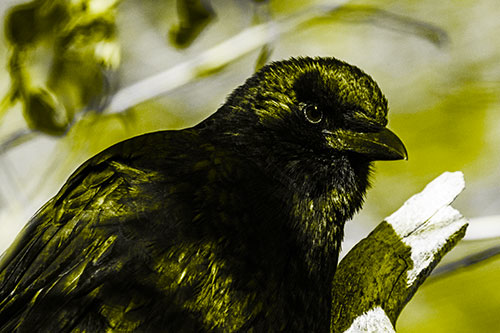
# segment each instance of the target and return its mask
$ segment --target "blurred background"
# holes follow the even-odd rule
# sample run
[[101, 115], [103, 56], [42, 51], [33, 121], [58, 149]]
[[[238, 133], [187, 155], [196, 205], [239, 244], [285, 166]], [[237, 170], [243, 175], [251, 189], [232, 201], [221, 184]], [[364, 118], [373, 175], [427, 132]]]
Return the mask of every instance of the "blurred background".
[[41, 205], [55, 194], [75, 168], [94, 154], [119, 141], [149, 131], [184, 128], [194, 125], [215, 111], [229, 93], [266, 62], [297, 56], [334, 56], [362, 68], [378, 82], [390, 102], [389, 126], [405, 141], [410, 161], [377, 163], [375, 177], [362, 212], [347, 224], [344, 253], [411, 196], [444, 171], [464, 171], [467, 187], [453, 205], [471, 221], [465, 240], [450, 252], [405, 308], [397, 324], [398, 332], [500, 332], [500, 255], [500, 249], [500, 10], [496, 0], [454, 1], [366, 1], [148, 0], [36, 0], [31, 2], [3, 0], [0, 4], [0, 15], [4, 23], [0, 43], [0, 252], [7, 248], [22, 227]]

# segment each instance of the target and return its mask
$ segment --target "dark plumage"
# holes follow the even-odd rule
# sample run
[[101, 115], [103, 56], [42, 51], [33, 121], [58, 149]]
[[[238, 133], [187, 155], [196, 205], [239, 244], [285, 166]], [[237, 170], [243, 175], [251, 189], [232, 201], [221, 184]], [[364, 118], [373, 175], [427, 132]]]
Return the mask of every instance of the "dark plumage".
[[405, 148], [397, 137], [386, 128], [387, 102], [375, 82], [359, 69], [333, 58], [300, 58], [269, 64], [233, 92], [218, 111], [195, 127], [177, 131], [162, 131], [139, 136], [114, 145], [84, 163], [69, 179], [56, 196], [40, 209], [3, 257], [0, 266], [0, 327], [1, 331], [48, 332], [73, 331], [102, 332], [106, 330], [171, 331], [278, 331], [321, 332], [329, 329], [330, 286], [336, 265], [345, 222], [360, 208], [367, 188], [371, 161], [407, 158]]

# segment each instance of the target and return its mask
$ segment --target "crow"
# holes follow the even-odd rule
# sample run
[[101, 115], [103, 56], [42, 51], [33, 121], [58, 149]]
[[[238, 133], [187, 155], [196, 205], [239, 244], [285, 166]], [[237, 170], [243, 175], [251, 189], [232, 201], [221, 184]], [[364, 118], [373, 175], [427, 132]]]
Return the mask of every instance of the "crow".
[[173, 332], [248, 331], [325, 332], [329, 330], [332, 279], [335, 272], [345, 223], [361, 207], [369, 182], [372, 161], [407, 159], [407, 152], [401, 140], [387, 128], [388, 102], [372, 78], [356, 67], [331, 57], [319, 58], [299, 57], [268, 64], [231, 93], [224, 104], [211, 116], [191, 128], [153, 132], [132, 138], [114, 145], [91, 158], [73, 173], [59, 192], [36, 213], [0, 260], [0, 328], [2, 332], [103, 332], [108, 331]]

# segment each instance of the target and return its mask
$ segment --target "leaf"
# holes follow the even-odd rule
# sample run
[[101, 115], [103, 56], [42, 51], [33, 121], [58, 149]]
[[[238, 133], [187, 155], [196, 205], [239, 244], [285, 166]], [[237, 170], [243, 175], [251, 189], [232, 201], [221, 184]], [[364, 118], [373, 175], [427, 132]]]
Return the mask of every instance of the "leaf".
[[66, 116], [66, 111], [63, 105], [59, 102], [54, 94], [45, 88], [39, 88], [28, 92], [26, 97], [24, 99], [24, 115], [29, 127], [33, 129], [36, 129], [51, 135], [61, 135], [65, 133], [68, 127], [69, 120]]
[[34, 1], [16, 6], [10, 9], [5, 19], [5, 34], [9, 43], [17, 47], [25, 47], [32, 46], [41, 39], [49, 37], [55, 31], [60, 31], [60, 26], [68, 19], [68, 10], [62, 5], [57, 2], [52, 2], [36, 0]]
[[170, 41], [176, 48], [184, 48], [188, 47], [211, 21], [215, 18], [215, 14], [208, 0], [177, 0], [177, 7], [179, 19], [179, 23], [171, 27], [169, 34]]
[[17, 6], [10, 10], [5, 19], [5, 34], [8, 42], [22, 47], [34, 42], [40, 32], [37, 28], [36, 23], [36, 4], [32, 3]]
[[273, 47], [269, 44], [265, 44], [261, 49], [259, 53], [259, 55], [256, 62], [255, 68], [256, 72], [258, 70], [266, 64], [269, 60], [273, 51]]

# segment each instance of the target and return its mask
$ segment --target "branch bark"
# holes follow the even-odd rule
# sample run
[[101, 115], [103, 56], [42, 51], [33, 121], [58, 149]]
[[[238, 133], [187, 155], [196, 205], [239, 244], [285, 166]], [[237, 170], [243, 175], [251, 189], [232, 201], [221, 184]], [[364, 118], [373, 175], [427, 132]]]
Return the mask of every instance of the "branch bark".
[[333, 297], [331, 324], [331, 332], [394, 332], [395, 323], [401, 311], [445, 254], [450, 250], [464, 237], [467, 226], [467, 220], [450, 205], [456, 197], [465, 188], [462, 172], [446, 172], [427, 185], [422, 192], [413, 196], [398, 210], [379, 224], [371, 234], [356, 245], [340, 263], [335, 276], [332, 289]]

